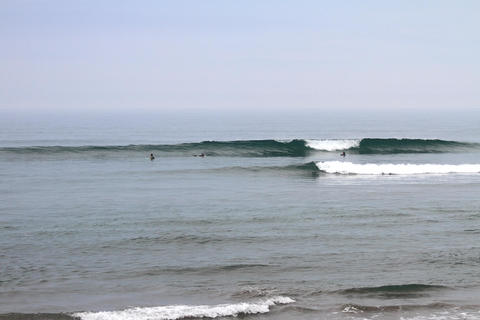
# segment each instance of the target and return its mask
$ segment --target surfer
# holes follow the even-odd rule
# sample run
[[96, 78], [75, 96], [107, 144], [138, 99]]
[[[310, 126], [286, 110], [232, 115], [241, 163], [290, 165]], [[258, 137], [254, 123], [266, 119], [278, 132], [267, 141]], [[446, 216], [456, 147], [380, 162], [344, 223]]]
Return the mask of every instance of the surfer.
[[152, 152], [149, 157], [152, 162], [155, 158]]
[[196, 157], [205, 157], [205, 154], [203, 153], [201, 153], [197, 155], [193, 155]]
[[347, 154], [343, 151], [340, 155], [343, 157], [347, 156], [345, 155]]

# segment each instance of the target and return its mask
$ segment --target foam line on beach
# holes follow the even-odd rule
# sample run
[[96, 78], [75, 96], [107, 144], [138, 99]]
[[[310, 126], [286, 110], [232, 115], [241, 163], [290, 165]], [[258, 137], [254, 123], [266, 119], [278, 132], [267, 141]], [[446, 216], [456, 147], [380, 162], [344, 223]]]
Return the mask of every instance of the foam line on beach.
[[152, 307], [139, 307], [116, 311], [82, 312], [73, 314], [73, 316], [85, 320], [127, 320], [131, 319], [140, 320], [172, 320], [188, 318], [209, 318], [226, 317], [250, 314], [255, 314], [268, 313], [271, 307], [275, 305], [288, 304], [296, 301], [286, 296], [277, 296], [271, 298], [250, 302], [244, 302], [232, 304], [206, 305], [176, 305]]

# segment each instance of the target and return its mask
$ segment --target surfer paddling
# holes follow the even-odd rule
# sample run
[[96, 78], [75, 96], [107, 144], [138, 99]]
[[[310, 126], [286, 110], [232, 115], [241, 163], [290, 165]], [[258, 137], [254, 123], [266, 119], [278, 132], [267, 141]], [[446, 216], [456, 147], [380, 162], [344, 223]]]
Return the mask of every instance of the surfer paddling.
[[194, 157], [205, 157], [205, 154], [203, 153], [201, 153], [197, 155], [194, 155]]

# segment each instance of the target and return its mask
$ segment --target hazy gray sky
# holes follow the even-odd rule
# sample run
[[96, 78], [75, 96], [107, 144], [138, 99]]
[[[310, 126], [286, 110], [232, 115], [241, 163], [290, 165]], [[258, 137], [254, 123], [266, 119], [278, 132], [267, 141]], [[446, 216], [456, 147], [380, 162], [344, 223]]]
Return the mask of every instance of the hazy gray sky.
[[133, 1], [1, 0], [0, 8], [0, 110], [58, 109], [69, 110], [155, 110], [192, 108], [207, 109], [342, 108], [480, 108], [480, 1], [383, 1], [304, 1], [300, 0], [184, 1]]

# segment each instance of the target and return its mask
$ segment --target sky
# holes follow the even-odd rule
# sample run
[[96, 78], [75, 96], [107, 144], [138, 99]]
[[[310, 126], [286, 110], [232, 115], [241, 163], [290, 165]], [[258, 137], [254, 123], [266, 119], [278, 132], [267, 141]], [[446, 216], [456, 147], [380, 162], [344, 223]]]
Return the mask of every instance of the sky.
[[362, 109], [369, 108], [386, 110], [480, 108], [480, 0], [463, 1], [421, 0], [401, 1], [241, 0], [168, 0], [160, 1], [84, 0], [80, 1], [50, 0], [0, 0], [0, 110], [16, 112], [51, 110], [226, 110]]

